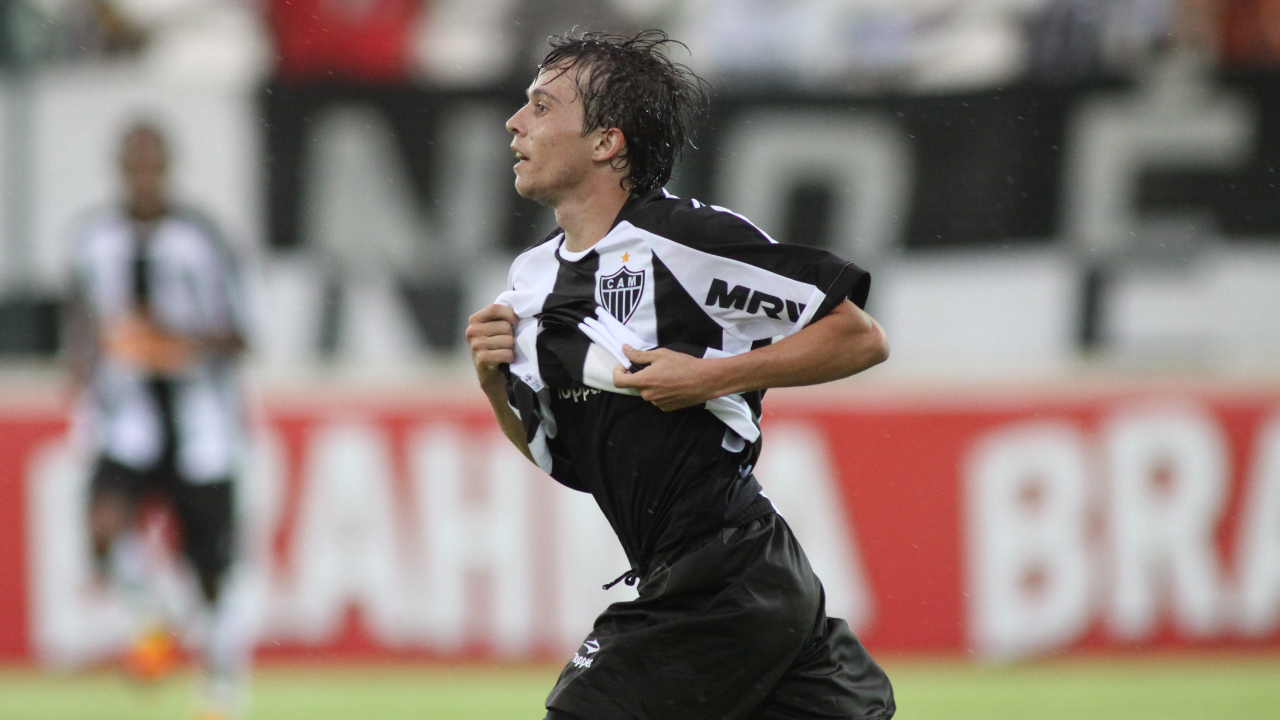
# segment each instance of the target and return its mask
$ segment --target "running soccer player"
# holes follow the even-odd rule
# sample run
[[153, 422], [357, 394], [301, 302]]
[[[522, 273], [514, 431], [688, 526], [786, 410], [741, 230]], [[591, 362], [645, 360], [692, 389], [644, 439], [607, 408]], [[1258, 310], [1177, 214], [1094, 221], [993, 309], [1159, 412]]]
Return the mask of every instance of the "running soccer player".
[[820, 383], [852, 375], [887, 359], [885, 333], [861, 308], [870, 287], [867, 272], [822, 250], [775, 243], [740, 215], [667, 194], [663, 189], [705, 95], [700, 79], [665, 56], [666, 35], [651, 32], [629, 37], [594, 34], [554, 39], [520, 110], [508, 120], [518, 193], [554, 208], [559, 228], [513, 262], [507, 292], [470, 318], [467, 335], [477, 376], [502, 430], [515, 446], [560, 483], [593, 495], [624, 547], [632, 568], [617, 581], [638, 584], [638, 600], [611, 604], [565, 668], [546, 702], [548, 720], [883, 719], [896, 710], [890, 683], [844, 622], [825, 615], [823, 590], [790, 529], [762, 493], [752, 471], [760, 446], [761, 399], [766, 388]]
[[[242, 422], [233, 360], [243, 350], [243, 306], [232, 261], [217, 231], [201, 216], [170, 203], [167, 192], [168, 153], [164, 136], [155, 126], [140, 123], [129, 129], [123, 138], [119, 160], [127, 196], [125, 204], [94, 216], [82, 229], [76, 250], [74, 347], [73, 366], [90, 404], [97, 463], [91, 479], [88, 515], [92, 548], [99, 570], [123, 593], [135, 617], [135, 640], [125, 656], [126, 668], [140, 679], [157, 679], [170, 669], [177, 653], [173, 631], [181, 631], [199, 652], [203, 673], [201, 718], [227, 718], [239, 712], [251, 651], [244, 614], [227, 587], [236, 546], [233, 477]], [[137, 527], [140, 500], [156, 498], [170, 504], [180, 532], [182, 550], [194, 572], [202, 607], [191, 610], [158, 590], [154, 569]]]
[[760, 447], [760, 402], [765, 388], [820, 383], [857, 373], [886, 359], [889, 350], [881, 327], [861, 309], [870, 287], [868, 273], [824, 251], [779, 244], [731, 211], [675, 198], [663, 190], [704, 96], [700, 79], [665, 56], [666, 35], [643, 33], [634, 37], [591, 35], [555, 39], [527, 93], [529, 100], [507, 123], [516, 157], [516, 191], [555, 209], [558, 228], [513, 263], [507, 293], [472, 317], [466, 331], [476, 372], [500, 426], [514, 445], [559, 482], [593, 495], [632, 562], [622, 580], [639, 586], [639, 599], [607, 607], [547, 698], [547, 720], [654, 719], [887, 719], [895, 710], [890, 682], [841, 619], [826, 618], [823, 589], [786, 523], [775, 513], [751, 471]]

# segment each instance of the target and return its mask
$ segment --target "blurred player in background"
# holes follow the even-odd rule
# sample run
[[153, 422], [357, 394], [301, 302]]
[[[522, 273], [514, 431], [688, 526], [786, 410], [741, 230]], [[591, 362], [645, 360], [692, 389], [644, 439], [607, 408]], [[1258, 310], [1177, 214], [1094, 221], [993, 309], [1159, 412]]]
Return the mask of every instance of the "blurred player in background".
[[[244, 619], [227, 588], [236, 550], [234, 475], [243, 423], [234, 363], [244, 348], [242, 300], [233, 262], [217, 230], [202, 216], [172, 204], [167, 191], [169, 155], [164, 134], [154, 125], [139, 123], [127, 130], [118, 156], [127, 197], [121, 206], [97, 215], [81, 229], [76, 250], [76, 298], [70, 341], [73, 369], [87, 396], [97, 459], [91, 481], [87, 519], [97, 568], [124, 596], [135, 616], [134, 645], [124, 653], [125, 667], [139, 679], [156, 679], [170, 671], [175, 659], [175, 631], [198, 653], [202, 672], [200, 717], [232, 717], [241, 706], [251, 650]], [[162, 501], [175, 519], [181, 548], [194, 573], [200, 601], [187, 604], [158, 586], [156, 564], [139, 528], [139, 504]]]
[[664, 186], [705, 97], [701, 80], [666, 57], [664, 34], [644, 33], [634, 37], [593, 34], [555, 39], [528, 94], [528, 103], [509, 120], [518, 193], [554, 208], [559, 227], [513, 263], [507, 293], [471, 317], [467, 334], [478, 377], [502, 429], [516, 447], [563, 485], [592, 494], [627, 552], [632, 568], [615, 582], [638, 583], [638, 600], [613, 604], [600, 616], [546, 700], [548, 720], [886, 719], [896, 711], [889, 681], [842, 620], [826, 617], [823, 589], [787, 524], [775, 513], [752, 472], [760, 447], [761, 404], [764, 388], [821, 383], [852, 375], [887, 359], [888, 345], [880, 326], [862, 310], [871, 282], [866, 271], [827, 252], [798, 245], [778, 245], [738, 214], [667, 194]]

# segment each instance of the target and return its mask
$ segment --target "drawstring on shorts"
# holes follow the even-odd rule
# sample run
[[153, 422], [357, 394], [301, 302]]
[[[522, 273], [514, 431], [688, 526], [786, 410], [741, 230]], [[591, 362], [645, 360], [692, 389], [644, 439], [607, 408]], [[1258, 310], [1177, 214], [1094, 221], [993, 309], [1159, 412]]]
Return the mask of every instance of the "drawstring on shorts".
[[[673, 562], [690, 550], [708, 541], [723, 529], [738, 527], [773, 512], [772, 502], [762, 495], [758, 495], [743, 511], [727, 522], [723, 528], [689, 538], [677, 544], [669, 550], [665, 550], [658, 554], [659, 566]], [[610, 582], [601, 587], [607, 591], [621, 582], [629, 586], [635, 586], [640, 578], [647, 573], [653, 562], [652, 558], [642, 566], [630, 569]]]
[[610, 582], [603, 585], [601, 589], [608, 590], [622, 581], [629, 586], [635, 586], [641, 573], [633, 567], [617, 578]]

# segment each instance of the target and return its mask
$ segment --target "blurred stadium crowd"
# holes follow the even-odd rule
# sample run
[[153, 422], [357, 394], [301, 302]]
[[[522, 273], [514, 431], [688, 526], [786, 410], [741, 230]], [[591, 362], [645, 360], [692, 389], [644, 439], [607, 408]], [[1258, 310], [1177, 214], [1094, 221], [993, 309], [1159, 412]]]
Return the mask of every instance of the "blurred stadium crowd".
[[895, 339], [895, 366], [1059, 370], [1091, 357], [1154, 366], [1266, 368], [1280, 345], [1280, 116], [1280, 3], [1275, 0], [197, 0], [9, 0], [0, 6], [0, 105], [0, 354], [20, 358], [56, 355], [72, 230], [83, 211], [117, 197], [111, 158], [122, 128], [140, 116], [167, 126], [174, 137], [179, 195], [217, 218], [243, 253], [257, 306], [255, 355], [265, 366], [287, 368], [332, 358], [377, 368], [459, 355], [461, 321], [500, 290], [509, 257], [552, 227], [551, 217], [512, 192], [502, 125], [533, 73], [546, 37], [573, 29], [619, 31], [658, 27], [689, 45], [686, 62], [716, 86], [711, 117], [670, 188], [742, 211], [780, 240], [831, 247], [870, 267], [878, 278], [871, 308]]
[[946, 0], [568, 0], [367, 0], [363, 2], [235, 2], [200, 0], [25, 0], [6, 4], [5, 58], [10, 64], [87, 62], [131, 58], [191, 82], [215, 78], [252, 84], [272, 74], [291, 81], [337, 78], [376, 83], [415, 81], [446, 85], [486, 85], [525, 77], [546, 36], [575, 28], [623, 32], [646, 27], [662, 27], [697, 49], [690, 65], [725, 84], [755, 88], [782, 83], [815, 88], [878, 88], [913, 91], [971, 89], [1026, 79], [1061, 81], [1132, 75], [1157, 51], [1178, 44], [1189, 45], [1236, 65], [1273, 63], [1277, 52], [1276, 5], [1268, 0], [985, 0], [963, 3]]

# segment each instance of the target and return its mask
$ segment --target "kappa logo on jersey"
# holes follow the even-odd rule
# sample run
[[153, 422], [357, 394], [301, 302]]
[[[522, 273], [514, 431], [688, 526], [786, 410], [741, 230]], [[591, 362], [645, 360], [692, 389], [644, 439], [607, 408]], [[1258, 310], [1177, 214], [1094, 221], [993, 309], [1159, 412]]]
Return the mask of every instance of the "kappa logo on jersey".
[[644, 287], [644, 271], [632, 272], [624, 266], [618, 272], [600, 279], [599, 288], [601, 303], [609, 313], [623, 323], [628, 321], [638, 306]]
[[578, 387], [558, 389], [557, 394], [560, 399], [571, 400], [574, 402], [582, 402], [593, 395], [601, 393], [600, 389], [581, 386]]
[[788, 300], [741, 285], [736, 285], [730, 290], [728, 283], [715, 277], [711, 282], [704, 306], [718, 305], [722, 309], [734, 308], [752, 314], [763, 312], [768, 318], [779, 319], [784, 307], [791, 322], [797, 322], [808, 305]]

